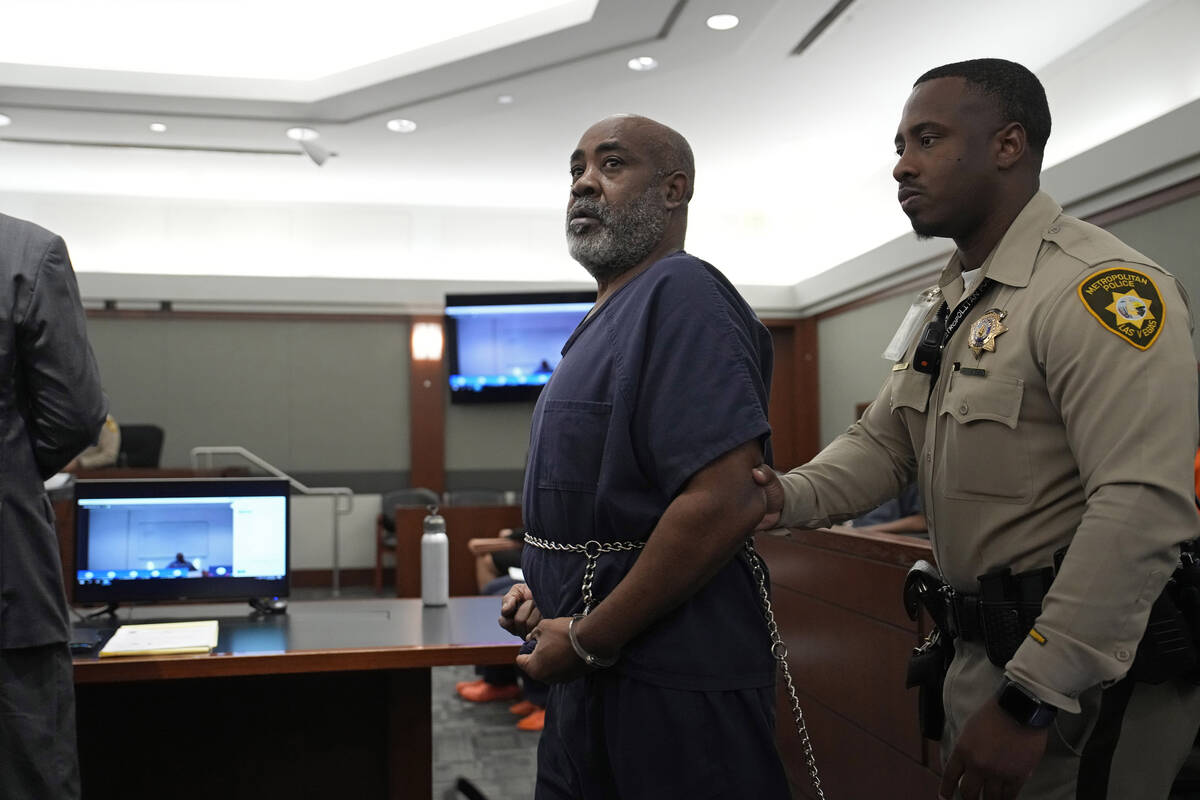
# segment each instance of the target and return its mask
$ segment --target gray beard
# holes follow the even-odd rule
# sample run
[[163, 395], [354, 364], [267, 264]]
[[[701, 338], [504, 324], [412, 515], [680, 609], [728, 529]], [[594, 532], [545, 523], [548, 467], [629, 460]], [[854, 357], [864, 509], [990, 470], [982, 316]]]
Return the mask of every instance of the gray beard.
[[570, 211], [584, 210], [599, 221], [599, 228], [585, 234], [576, 234], [570, 229], [568, 216], [567, 237], [569, 253], [579, 263], [599, 282], [608, 282], [642, 262], [662, 240], [665, 232], [667, 217], [666, 209], [662, 208], [657, 185], [652, 184], [643, 194], [622, 208], [613, 208], [589, 198], [580, 199], [573, 204]]

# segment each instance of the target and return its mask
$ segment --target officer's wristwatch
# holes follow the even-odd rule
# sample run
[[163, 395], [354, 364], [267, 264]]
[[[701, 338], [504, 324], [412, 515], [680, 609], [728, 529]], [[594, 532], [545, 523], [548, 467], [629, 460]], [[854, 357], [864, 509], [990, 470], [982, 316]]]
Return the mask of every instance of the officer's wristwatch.
[[1000, 707], [1019, 724], [1027, 728], [1040, 729], [1047, 727], [1054, 721], [1058, 708], [1042, 701], [1024, 687], [1006, 678], [997, 695], [997, 700]]

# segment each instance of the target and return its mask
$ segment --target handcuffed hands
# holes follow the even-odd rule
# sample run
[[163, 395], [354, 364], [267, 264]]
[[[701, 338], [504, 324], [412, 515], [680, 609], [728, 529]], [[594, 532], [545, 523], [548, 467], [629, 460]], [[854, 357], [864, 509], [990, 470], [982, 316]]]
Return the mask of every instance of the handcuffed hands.
[[557, 683], [572, 680], [581, 676], [589, 671], [588, 667], [576, 653], [570, 642], [568, 628], [571, 617], [561, 617], [541, 621], [530, 633], [528, 638], [536, 641], [536, 646], [531, 653], [517, 655], [516, 666], [530, 677], [544, 683]]
[[512, 586], [502, 599], [499, 623], [500, 627], [520, 638], [527, 639], [530, 633], [543, 619], [533, 599], [532, 593], [526, 584], [519, 583]]

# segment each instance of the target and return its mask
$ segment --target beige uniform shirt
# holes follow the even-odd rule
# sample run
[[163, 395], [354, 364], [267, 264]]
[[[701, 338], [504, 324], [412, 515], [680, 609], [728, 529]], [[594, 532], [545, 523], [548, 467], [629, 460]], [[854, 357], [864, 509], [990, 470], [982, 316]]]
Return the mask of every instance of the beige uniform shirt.
[[[934, 554], [945, 579], [960, 591], [978, 593], [980, 574], [1007, 566], [1017, 572], [1051, 565], [1055, 550], [1071, 545], [1031, 635], [1007, 666], [1007, 673], [1049, 703], [1078, 712], [1077, 695], [1091, 686], [1120, 678], [1129, 669], [1152, 604], [1177, 562], [1177, 543], [1200, 535], [1200, 523], [1193, 500], [1193, 462], [1197, 441], [1197, 373], [1185, 292], [1171, 275], [1103, 230], [1065, 215], [1050, 197], [1040, 192], [1029, 202], [984, 264], [984, 275], [994, 281], [946, 346], [937, 381], [910, 368], [915, 340], [861, 420], [806, 465], [782, 476], [785, 495], [784, 526], [819, 527], [854, 516], [895, 495], [915, 476], [921, 486]], [[957, 252], [940, 277], [940, 290], [952, 308], [964, 294]], [[1002, 330], [977, 357], [969, 345], [988, 345], [980, 318], [991, 308], [1003, 312]]]

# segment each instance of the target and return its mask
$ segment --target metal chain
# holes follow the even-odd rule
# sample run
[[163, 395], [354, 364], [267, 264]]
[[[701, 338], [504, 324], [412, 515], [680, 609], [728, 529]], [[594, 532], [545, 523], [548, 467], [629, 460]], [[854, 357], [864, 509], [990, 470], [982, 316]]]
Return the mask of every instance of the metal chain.
[[793, 717], [799, 736], [812, 783], [818, 800], [824, 800], [825, 796], [821, 784], [811, 741], [787, 660], [787, 647], [783, 641], [773, 612], [761, 559], [754, 546], [752, 538], [746, 538], [745, 549], [750, 566], [758, 585], [758, 592], [763, 608], [763, 612], [771, 642], [771, 653], [778, 663], [783, 675], [790, 702]]
[[572, 552], [583, 553], [586, 557], [586, 561], [581, 590], [584, 604], [583, 615], [588, 614], [595, 604], [592, 590], [598, 557], [602, 553], [640, 550], [645, 546], [645, 541], [619, 542], [600, 542], [592, 539], [583, 544], [570, 544], [542, 539], [527, 533], [524, 539], [525, 542], [541, 549], [563, 552]]
[[[781, 637], [770, 600], [761, 559], [754, 546], [752, 538], [747, 538], [744, 545], [748, 561], [757, 583], [764, 616], [771, 642], [771, 654], [779, 664], [790, 700], [792, 713], [817, 800], [825, 800], [811, 741], [787, 660], [787, 648]], [[594, 605], [592, 586], [598, 556], [602, 553], [640, 550], [645, 546], [645, 541], [629, 542], [599, 542], [593, 539], [583, 544], [568, 544], [545, 539], [526, 533], [525, 542], [541, 549], [562, 552], [583, 553], [587, 559], [583, 576], [582, 593], [584, 604], [584, 614], [588, 613]]]

